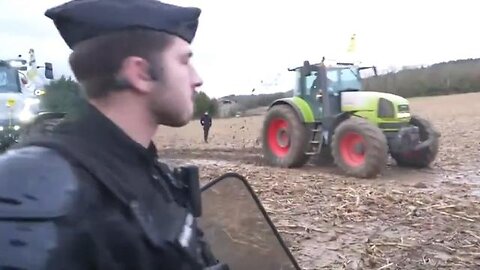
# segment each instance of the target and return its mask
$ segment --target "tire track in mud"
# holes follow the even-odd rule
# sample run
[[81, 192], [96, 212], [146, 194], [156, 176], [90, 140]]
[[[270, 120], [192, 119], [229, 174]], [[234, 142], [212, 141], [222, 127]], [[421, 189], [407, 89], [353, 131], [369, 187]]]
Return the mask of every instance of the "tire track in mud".
[[[276, 174], [281, 170], [315, 176], [315, 181], [323, 181], [331, 179], [338, 179], [334, 181], [344, 181], [352, 178], [344, 174], [335, 164], [321, 165], [315, 165], [311, 161], [301, 168], [283, 169], [269, 166], [263, 159], [261, 148], [225, 148], [219, 147], [206, 149], [166, 149], [161, 156], [175, 163], [188, 163], [203, 167], [207, 173], [205, 180], [209, 177], [214, 178], [228, 171], [234, 171], [241, 174], [254, 174], [258, 171], [262, 175], [269, 175]], [[463, 196], [474, 196], [480, 198], [480, 166], [464, 165], [455, 169], [445, 168], [439, 165], [434, 165], [430, 168], [418, 169], [399, 167], [390, 157], [386, 170], [375, 179], [354, 179], [360, 183], [377, 187], [385, 185], [393, 189], [402, 188], [410, 188], [421, 189], [427, 192], [437, 192], [442, 191], [446, 194], [461, 200]]]
[[261, 153], [261, 149], [255, 148], [243, 148], [239, 149], [227, 148], [209, 148], [203, 149], [199, 148], [185, 149], [177, 149], [167, 148], [161, 150], [161, 157], [169, 159], [194, 159], [209, 160], [213, 162], [217, 161], [222, 162], [226, 161], [239, 162], [243, 164], [250, 164], [258, 166], [266, 166]]
[[[473, 195], [480, 197], [480, 164], [468, 164], [458, 165], [453, 168], [436, 164], [429, 168], [420, 169], [406, 168], [397, 166], [391, 157], [385, 171], [375, 179], [359, 179], [362, 183], [376, 185], [380, 182], [384, 184], [411, 186], [434, 190], [443, 189], [447, 193], [458, 188], [462, 188], [466, 194]], [[257, 147], [230, 148], [220, 147], [206, 148], [179, 149], [167, 148], [162, 151], [161, 156], [166, 159], [179, 161], [186, 160], [199, 166], [211, 166], [217, 164], [221, 171], [222, 166], [240, 168], [236, 165], [249, 165], [258, 170], [275, 172], [278, 168], [269, 166], [263, 158], [262, 149]], [[318, 179], [331, 177], [338, 178], [349, 178], [335, 164], [317, 165], [310, 161], [301, 168], [287, 169], [290, 170], [297, 170], [303, 173], [318, 175]]]
[[[162, 150], [160, 157], [171, 160], [188, 160], [199, 165], [228, 164], [232, 164], [253, 165], [268, 170], [277, 170], [278, 168], [268, 165], [263, 158], [262, 149], [252, 147], [248, 148], [225, 148], [219, 147], [217, 148], [203, 148], [181, 149], [166, 148]], [[440, 167], [420, 169], [404, 168], [396, 166], [392, 158], [388, 163], [387, 167], [383, 174], [375, 179], [360, 179], [363, 183], [375, 182], [382, 178], [382, 182], [394, 181], [402, 183], [419, 182], [432, 182], [432, 180], [439, 180], [445, 178], [446, 174], [457, 175], [458, 171], [444, 170]], [[294, 168], [289, 170], [301, 170], [302, 173], [308, 173], [324, 175], [332, 174], [336, 176], [342, 176], [347, 177], [335, 164], [319, 165], [315, 165], [311, 160], [300, 168]]]

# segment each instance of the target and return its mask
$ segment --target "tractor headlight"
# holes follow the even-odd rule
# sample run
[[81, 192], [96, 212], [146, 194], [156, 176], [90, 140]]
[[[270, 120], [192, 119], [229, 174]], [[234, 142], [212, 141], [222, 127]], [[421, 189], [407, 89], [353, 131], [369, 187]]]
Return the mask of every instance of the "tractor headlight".
[[32, 120], [35, 116], [29, 109], [24, 109], [19, 113], [18, 117], [21, 122], [28, 122]]
[[35, 116], [36, 115], [32, 112], [34, 106], [39, 104], [40, 102], [41, 101], [37, 98], [30, 98], [25, 100], [25, 104], [23, 108], [19, 113], [18, 117], [21, 122], [28, 122], [32, 120]]
[[46, 93], [45, 90], [41, 89], [37, 89], [34, 91], [34, 95], [36, 96], [40, 96], [45, 94]]
[[394, 104], [390, 101], [384, 98], [380, 98], [379, 100], [378, 107], [378, 117], [381, 118], [394, 118], [395, 116], [395, 109]]
[[398, 105], [398, 112], [401, 113], [408, 113], [410, 112], [409, 105], [407, 104], [400, 104], [402, 105]]

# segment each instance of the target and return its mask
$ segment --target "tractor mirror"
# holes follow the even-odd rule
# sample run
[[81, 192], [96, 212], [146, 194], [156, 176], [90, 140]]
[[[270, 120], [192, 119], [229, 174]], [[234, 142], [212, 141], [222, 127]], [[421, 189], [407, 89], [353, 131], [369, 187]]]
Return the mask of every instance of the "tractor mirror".
[[53, 67], [51, 63], [47, 62], [45, 64], [45, 77], [48, 79], [53, 79]]

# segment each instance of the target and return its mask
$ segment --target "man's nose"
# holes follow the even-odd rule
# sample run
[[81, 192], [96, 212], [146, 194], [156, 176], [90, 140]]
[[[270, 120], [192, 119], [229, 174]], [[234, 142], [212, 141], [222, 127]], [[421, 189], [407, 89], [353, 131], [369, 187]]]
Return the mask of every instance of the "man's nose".
[[193, 67], [192, 70], [192, 79], [194, 87], [199, 87], [203, 85], [203, 81], [201, 77], [199, 75]]

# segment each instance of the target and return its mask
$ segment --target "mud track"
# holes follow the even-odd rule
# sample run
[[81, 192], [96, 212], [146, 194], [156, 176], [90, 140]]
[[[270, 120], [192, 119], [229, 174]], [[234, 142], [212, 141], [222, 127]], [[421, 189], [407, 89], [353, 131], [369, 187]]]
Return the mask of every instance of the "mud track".
[[170, 148], [162, 149], [162, 155], [171, 159], [201, 159], [215, 161], [225, 161], [238, 162], [244, 164], [252, 164], [260, 166], [266, 166], [261, 154], [261, 149], [255, 148], [232, 149], [230, 148], [218, 148], [200, 149], [202, 148], [194, 149], [182, 149], [178, 150]]

